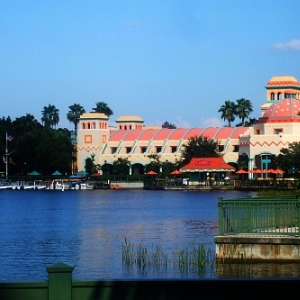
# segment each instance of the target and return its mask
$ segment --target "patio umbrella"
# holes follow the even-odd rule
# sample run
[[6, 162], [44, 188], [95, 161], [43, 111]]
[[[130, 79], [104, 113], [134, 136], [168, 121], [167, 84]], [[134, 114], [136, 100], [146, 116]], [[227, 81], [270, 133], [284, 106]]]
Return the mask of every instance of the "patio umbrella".
[[61, 173], [60, 172], [56, 170], [52, 175], [57, 176], [59, 176], [63, 174]]
[[236, 174], [247, 174], [248, 172], [242, 169], [241, 169], [237, 171]]
[[157, 175], [157, 173], [151, 170], [147, 172], [146, 175]]
[[38, 175], [42, 175], [36, 171], [34, 171], [30, 173], [27, 174], [30, 175], [37, 176]]
[[285, 172], [284, 171], [280, 169], [276, 169], [274, 173], [277, 174], [284, 174]]
[[178, 170], [175, 170], [169, 174], [174, 175], [178, 175], [182, 174], [182, 172]]

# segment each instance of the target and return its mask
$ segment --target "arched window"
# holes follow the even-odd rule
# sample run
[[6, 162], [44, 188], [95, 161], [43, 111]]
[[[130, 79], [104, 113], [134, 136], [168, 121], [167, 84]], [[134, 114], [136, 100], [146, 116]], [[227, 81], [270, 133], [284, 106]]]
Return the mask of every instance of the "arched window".
[[85, 123], [82, 123], [82, 129], [85, 129]]
[[282, 99], [282, 95], [280, 91], [277, 95], [277, 100], [281, 100]]
[[271, 100], [275, 100], [275, 95], [272, 91], [271, 96]]
[[91, 129], [91, 126], [89, 122], [88, 125], [88, 129]]
[[124, 126], [124, 130], [127, 130], [127, 126], [125, 124]]

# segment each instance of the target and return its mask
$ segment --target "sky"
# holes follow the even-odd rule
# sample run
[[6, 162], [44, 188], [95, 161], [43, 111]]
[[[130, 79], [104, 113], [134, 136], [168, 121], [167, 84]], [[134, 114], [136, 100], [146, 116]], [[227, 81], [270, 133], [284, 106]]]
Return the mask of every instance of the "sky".
[[[252, 102], [254, 111], [249, 117], [260, 118], [260, 107], [266, 100], [266, 84], [274, 76], [295, 76], [300, 82], [300, 31], [299, 22], [300, 0], [294, 0], [200, 0], [113, 0], [109, 1], [93, 0], [43, 0], [0, 0], [0, 118], [10, 116], [12, 120], [30, 113], [41, 122], [43, 108], [50, 104], [59, 109], [60, 119], [58, 127], [73, 129], [66, 117], [70, 105], [81, 104], [87, 112], [92, 111], [97, 102], [105, 102], [114, 112], [109, 121], [109, 125], [114, 125], [117, 118], [123, 115], [142, 116], [145, 125], [161, 125], [166, 121], [173, 123], [178, 127], [221, 127], [227, 124], [218, 111], [226, 100], [248, 99]], [[238, 118], [233, 124], [239, 123]]]

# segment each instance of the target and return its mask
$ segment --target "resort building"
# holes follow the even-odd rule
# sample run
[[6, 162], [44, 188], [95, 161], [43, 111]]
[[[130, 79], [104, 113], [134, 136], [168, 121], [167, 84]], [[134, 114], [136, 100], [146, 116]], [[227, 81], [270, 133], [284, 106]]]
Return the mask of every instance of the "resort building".
[[267, 95], [266, 101], [261, 107], [262, 115], [253, 127], [224, 127], [164, 129], [160, 127], [145, 126], [143, 118], [136, 116], [122, 116], [117, 119], [115, 127], [109, 127], [108, 122], [108, 117], [100, 113], [86, 113], [80, 116], [79, 124], [77, 150], [77, 165], [79, 170], [84, 169], [85, 159], [94, 154], [96, 163], [106, 167], [102, 168], [109, 171], [114, 161], [120, 158], [127, 158], [130, 162], [130, 175], [144, 174], [144, 166], [150, 162], [148, 155], [157, 154], [162, 162], [166, 161], [175, 162], [179, 159], [182, 146], [187, 142], [189, 138], [202, 135], [219, 142], [219, 151], [222, 155], [224, 162], [237, 169], [240, 164], [251, 170], [256, 167], [262, 169], [274, 168], [274, 157], [279, 154], [281, 148], [288, 147], [289, 143], [300, 141], [300, 118], [298, 114], [300, 110], [300, 83], [293, 76], [284, 76], [282, 77], [273, 77], [266, 85]]

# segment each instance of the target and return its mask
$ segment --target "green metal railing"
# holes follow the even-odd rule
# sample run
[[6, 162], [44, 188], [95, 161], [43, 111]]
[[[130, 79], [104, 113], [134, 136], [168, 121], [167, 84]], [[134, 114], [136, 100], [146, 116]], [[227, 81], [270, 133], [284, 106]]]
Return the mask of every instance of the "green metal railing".
[[280, 235], [299, 236], [300, 210], [300, 197], [287, 197], [283, 198], [267, 197], [263, 197], [231, 199], [223, 199], [221, 196], [218, 200], [219, 230], [219, 235], [251, 234], [262, 235]]

